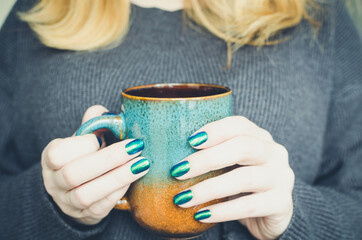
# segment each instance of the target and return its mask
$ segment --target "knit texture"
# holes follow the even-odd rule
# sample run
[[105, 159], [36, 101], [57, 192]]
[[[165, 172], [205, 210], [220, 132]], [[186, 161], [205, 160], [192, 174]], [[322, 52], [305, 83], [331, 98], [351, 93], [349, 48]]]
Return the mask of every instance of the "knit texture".
[[[233, 56], [231, 68], [226, 71], [226, 46], [223, 41], [202, 30], [183, 26], [181, 11], [170, 12], [133, 6], [130, 31], [123, 43], [115, 49], [92, 52], [77, 52], [56, 50], [43, 46], [26, 24], [18, 20], [16, 12], [28, 9], [34, 4], [34, 0], [19, 0], [0, 32], [0, 239], [131, 239], [136, 240], [157, 238], [136, 224], [128, 212], [114, 210], [99, 224], [88, 227], [72, 223], [57, 207], [45, 190], [42, 179], [40, 162], [42, 149], [53, 139], [71, 136], [79, 126], [84, 111], [91, 105], [100, 104], [115, 112], [119, 112], [121, 108], [120, 95], [121, 89], [137, 85], [170, 82], [195, 82], [225, 85], [233, 89], [233, 114], [244, 116], [270, 132], [276, 141], [286, 147], [289, 153], [289, 160], [296, 177], [293, 194], [294, 210], [291, 222], [281, 239], [358, 239], [362, 236], [362, 50], [358, 34], [345, 8], [339, 0], [322, 4], [323, 11], [319, 16], [322, 26], [315, 38], [311, 25], [305, 20], [298, 26], [283, 32], [280, 37], [290, 36], [289, 40], [275, 46], [268, 46], [260, 49], [249, 46], [239, 49]], [[237, 222], [220, 223], [198, 239], [254, 239], [247, 229]]]

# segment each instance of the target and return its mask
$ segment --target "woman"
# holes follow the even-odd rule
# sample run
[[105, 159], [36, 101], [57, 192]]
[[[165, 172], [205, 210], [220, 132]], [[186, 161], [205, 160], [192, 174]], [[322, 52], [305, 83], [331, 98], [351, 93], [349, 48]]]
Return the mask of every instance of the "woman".
[[[187, 208], [218, 198], [243, 193], [250, 193], [207, 208], [195, 217], [197, 221], [222, 223], [204, 233], [199, 239], [356, 239], [361, 236], [362, 208], [362, 116], [361, 112], [362, 92], [362, 49], [358, 35], [341, 1], [318, 2], [318, 6], [308, 1], [201, 1], [191, 0], [184, 3], [186, 18], [182, 21], [182, 1], [133, 1], [131, 8], [128, 1], [41, 1], [32, 11], [27, 12], [37, 1], [19, 0], [0, 32], [0, 71], [1, 81], [0, 108], [1, 134], [0, 188], [2, 193], [1, 204], [0, 236], [5, 239], [155, 239], [138, 226], [127, 212], [111, 211], [114, 205], [126, 192], [130, 184], [145, 175], [149, 169], [137, 174], [131, 172], [130, 167], [141, 159], [142, 146], [136, 153], [129, 155], [126, 147], [133, 139], [122, 141], [108, 146], [94, 135], [73, 137], [84, 111], [83, 122], [108, 111], [120, 111], [119, 90], [127, 87], [158, 82], [198, 82], [225, 85], [233, 89], [233, 111], [235, 116], [211, 123], [198, 130], [208, 137], [193, 146], [200, 151], [187, 158], [189, 168], [183, 172], [175, 172], [176, 167], [169, 171], [179, 180], [195, 177], [216, 168], [222, 168], [237, 164], [243, 167], [191, 187], [194, 198], [179, 206]], [[123, 184], [111, 180], [120, 176], [128, 182]], [[189, 27], [188, 22], [197, 23], [200, 27]], [[16, 12], [22, 12], [20, 21]]]

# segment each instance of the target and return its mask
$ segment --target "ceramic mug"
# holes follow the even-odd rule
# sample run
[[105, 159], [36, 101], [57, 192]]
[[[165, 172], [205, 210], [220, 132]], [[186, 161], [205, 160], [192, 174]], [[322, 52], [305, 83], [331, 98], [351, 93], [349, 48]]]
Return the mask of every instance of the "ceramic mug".
[[143, 140], [145, 148], [142, 152], [142, 156], [148, 159], [151, 164], [150, 171], [143, 177], [132, 184], [125, 197], [114, 208], [130, 211], [137, 222], [143, 227], [165, 238], [189, 238], [197, 236], [214, 225], [199, 222], [194, 219], [194, 214], [201, 208], [220, 201], [216, 200], [196, 207], [184, 209], [174, 204], [173, 200], [174, 196], [189, 187], [205, 179], [219, 175], [221, 171], [214, 171], [189, 180], [180, 181], [171, 176], [170, 170], [175, 164], [196, 151], [188, 144], [188, 138], [197, 130], [208, 123], [230, 116], [232, 107], [231, 92], [229, 88], [215, 85], [203, 84], [155, 84], [128, 88], [122, 92], [122, 112], [118, 115], [106, 115], [97, 117], [88, 121], [79, 128], [76, 135], [82, 135], [91, 133], [98, 129], [106, 128], [113, 132], [118, 139], [134, 138]]

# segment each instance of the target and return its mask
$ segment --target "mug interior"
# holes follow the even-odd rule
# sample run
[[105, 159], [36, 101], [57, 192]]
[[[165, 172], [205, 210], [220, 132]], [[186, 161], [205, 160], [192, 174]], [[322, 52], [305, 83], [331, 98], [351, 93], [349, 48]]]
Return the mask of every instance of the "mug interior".
[[212, 96], [223, 94], [227, 93], [231, 91], [229, 88], [216, 85], [206, 84], [156, 84], [154, 85], [148, 85], [129, 88], [123, 91], [127, 95], [135, 97], [164, 98], [192, 98]]

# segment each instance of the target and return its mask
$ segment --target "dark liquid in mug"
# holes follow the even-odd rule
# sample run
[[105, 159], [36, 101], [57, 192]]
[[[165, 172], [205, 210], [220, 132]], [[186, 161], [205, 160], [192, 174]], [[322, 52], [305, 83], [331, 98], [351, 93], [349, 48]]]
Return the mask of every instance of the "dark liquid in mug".
[[161, 84], [159, 85], [153, 85], [152, 87], [132, 88], [128, 90], [125, 90], [125, 93], [132, 96], [142, 97], [165, 98], [183, 98], [200, 97], [211, 96], [226, 93], [230, 91], [230, 89], [222, 87], [206, 85], [178, 84], [173, 85], [171, 84]]

